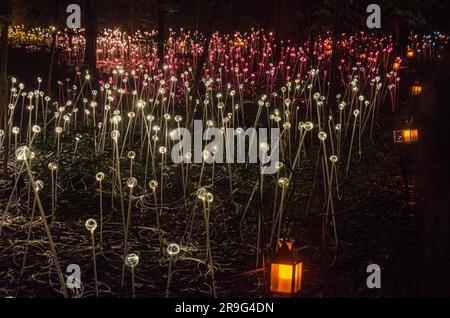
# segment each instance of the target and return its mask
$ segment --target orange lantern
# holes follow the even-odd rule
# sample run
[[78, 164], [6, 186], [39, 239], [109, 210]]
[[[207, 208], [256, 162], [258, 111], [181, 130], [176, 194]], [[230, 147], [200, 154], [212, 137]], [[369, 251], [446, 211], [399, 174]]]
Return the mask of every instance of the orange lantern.
[[413, 58], [414, 56], [414, 51], [412, 49], [408, 49], [407, 53], [407, 57], [409, 58]]
[[302, 267], [302, 263], [299, 256], [292, 249], [292, 242], [287, 242], [283, 240], [279, 240], [279, 246], [281, 246], [276, 254], [270, 259], [270, 293], [277, 295], [293, 295], [299, 292], [301, 288]]
[[418, 84], [416, 84], [412, 86], [411, 90], [411, 94], [414, 95], [420, 95], [422, 92], [422, 86]]
[[393, 65], [393, 69], [396, 73], [397, 72], [400, 66], [400, 63], [398, 62], [394, 62]]
[[360, 55], [359, 53], [359, 58], [361, 59], [365, 59], [366, 58], [366, 54], [365, 53], [361, 53]]
[[332, 46], [331, 44], [327, 44], [326, 46], [325, 53], [327, 55], [331, 55], [333, 51]]
[[418, 141], [419, 137], [418, 129], [417, 129], [405, 128], [407, 129], [398, 130], [394, 131], [394, 142], [397, 143], [415, 143]]

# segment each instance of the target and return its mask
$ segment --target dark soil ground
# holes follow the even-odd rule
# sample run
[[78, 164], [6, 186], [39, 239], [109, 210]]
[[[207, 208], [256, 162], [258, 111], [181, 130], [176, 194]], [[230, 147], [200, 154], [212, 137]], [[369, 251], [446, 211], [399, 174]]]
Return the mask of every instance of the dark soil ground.
[[[450, 296], [450, 282], [445, 271], [448, 258], [448, 193], [448, 169], [444, 168], [446, 161], [433, 162], [438, 156], [431, 149], [448, 149], [448, 133], [435, 144], [410, 144], [400, 148], [392, 143], [392, 121], [381, 119], [376, 127], [373, 142], [366, 142], [360, 157], [356, 156], [349, 176], [345, 178], [345, 167], [341, 167], [339, 192], [341, 200], [335, 199], [339, 243], [337, 248], [329, 244], [325, 261], [321, 245], [321, 195], [317, 198], [310, 216], [306, 219], [304, 212], [314, 173], [314, 164], [307, 155], [297, 177], [296, 187], [286, 213], [295, 217], [290, 218], [292, 233], [303, 259], [303, 272], [302, 295], [306, 297], [379, 297]], [[216, 273], [218, 295], [225, 297], [265, 297], [263, 272], [248, 272], [255, 269], [256, 215], [260, 205], [257, 198], [253, 199], [252, 206], [241, 223], [243, 210], [256, 180], [255, 172], [238, 166], [234, 182], [239, 191], [233, 195], [235, 204], [231, 201], [225, 172], [218, 167], [216, 173], [221, 176], [214, 189], [216, 199], [211, 215], [212, 247]], [[206, 275], [204, 227], [201, 206], [194, 208], [193, 199], [186, 211], [175, 171], [168, 172], [169, 183], [166, 191], [165, 204], [161, 225], [164, 245], [174, 241], [182, 244], [181, 256], [173, 263], [170, 293], [172, 297], [208, 297], [211, 293], [210, 275]], [[93, 192], [95, 181], [92, 174], [71, 180], [62, 178], [56, 223], [51, 227], [63, 271], [71, 263], [79, 264], [82, 272], [83, 289], [78, 296], [86, 297], [94, 295], [91, 244], [83, 222], [89, 217], [96, 217], [98, 213], [98, 193]], [[130, 236], [131, 250], [139, 253], [140, 263], [136, 269], [136, 293], [138, 297], [165, 297], [169, 259], [160, 253], [152, 196], [138, 191], [133, 202], [133, 228]], [[97, 263], [101, 294], [105, 297], [130, 297], [130, 272], [126, 271], [124, 288], [120, 286], [122, 247], [121, 219], [118, 211], [111, 212], [110, 197], [105, 193], [104, 253], [97, 248]], [[62, 295], [56, 292], [59, 286], [54, 266], [49, 266], [50, 255], [42, 225], [36, 221], [19, 296], [24, 297], [52, 297]], [[0, 242], [0, 296], [16, 295], [26, 233], [26, 220], [13, 205], [6, 221]], [[9, 73], [25, 82], [46, 73], [45, 56], [31, 55], [35, 65], [43, 65], [41, 75], [22, 67], [30, 62], [18, 63], [13, 53]], [[420, 112], [427, 114], [428, 121], [421, 122], [421, 141], [437, 125], [445, 125], [449, 117], [447, 108], [443, 117], [437, 115], [445, 105], [441, 105], [437, 110]], [[374, 263], [381, 267], [381, 289], [370, 289], [366, 287], [367, 266]], [[269, 201], [261, 205], [266, 222], [263, 238], [268, 236], [268, 221], [272, 215], [273, 191], [267, 190], [264, 197]], [[79, 157], [70, 169], [86, 169], [86, 174], [95, 173], [96, 165], [101, 165], [101, 157], [83, 165], [84, 157]], [[184, 235], [187, 216], [195, 209], [196, 213], [191, 237]], [[425, 79], [431, 89], [438, 80], [448, 84], [449, 75], [437, 75]], [[401, 152], [406, 170], [409, 197], [406, 195], [399, 153]], [[4, 183], [1, 202], [8, 197], [8, 185]], [[435, 103], [441, 100], [440, 92], [449, 90], [438, 86]], [[435, 165], [444, 169], [430, 175]], [[26, 201], [26, 187], [20, 189]], [[442, 63], [444, 69], [448, 69], [448, 63]], [[62, 68], [57, 71], [62, 74], [66, 71]], [[14, 204], [26, 205], [25, 201]]]

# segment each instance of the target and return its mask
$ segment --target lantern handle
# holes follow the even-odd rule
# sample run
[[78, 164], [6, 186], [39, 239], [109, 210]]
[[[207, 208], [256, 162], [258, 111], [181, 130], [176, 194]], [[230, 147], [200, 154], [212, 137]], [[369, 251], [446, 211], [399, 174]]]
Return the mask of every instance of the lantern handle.
[[412, 124], [413, 120], [413, 116], [411, 114], [409, 121], [407, 117], [405, 117], [406, 126], [408, 126], [410, 128]]

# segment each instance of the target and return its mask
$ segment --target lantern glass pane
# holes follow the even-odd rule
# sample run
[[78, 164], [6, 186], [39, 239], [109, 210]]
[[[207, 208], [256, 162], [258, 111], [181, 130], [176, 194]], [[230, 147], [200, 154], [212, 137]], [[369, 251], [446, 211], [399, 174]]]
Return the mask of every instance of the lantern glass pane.
[[413, 129], [412, 131], [411, 129], [411, 141], [416, 142], [418, 141], [418, 131], [417, 129]]
[[302, 269], [302, 263], [298, 263], [296, 266], [295, 271], [295, 278], [294, 293], [300, 291], [301, 287]]
[[270, 272], [271, 278], [270, 289], [272, 292], [287, 293], [291, 293], [292, 282], [293, 274], [293, 265], [271, 263], [271, 268], [271, 274]]
[[406, 142], [410, 142], [411, 140], [411, 131], [410, 129], [407, 129], [403, 130], [403, 141]]

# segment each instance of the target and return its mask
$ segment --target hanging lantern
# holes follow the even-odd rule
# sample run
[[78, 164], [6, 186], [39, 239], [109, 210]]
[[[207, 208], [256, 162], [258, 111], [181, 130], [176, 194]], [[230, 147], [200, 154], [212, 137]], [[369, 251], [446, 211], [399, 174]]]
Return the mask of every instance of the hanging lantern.
[[419, 137], [418, 129], [404, 128], [406, 129], [398, 130], [394, 131], [394, 142], [397, 143], [415, 143], [418, 141]]
[[408, 49], [407, 53], [407, 57], [409, 58], [413, 58], [414, 56], [414, 51], [412, 49]]
[[411, 89], [411, 94], [414, 95], [420, 95], [422, 92], [422, 87], [421, 85], [416, 83], [416, 84], [413, 85]]
[[360, 59], [365, 59], [366, 58], [366, 54], [364, 53], [360, 53], [359, 56]]
[[275, 295], [291, 296], [299, 292], [301, 288], [302, 267], [302, 263], [299, 256], [292, 249], [292, 242], [287, 242], [284, 240], [279, 240], [279, 248], [277, 252], [270, 260], [270, 292]]

